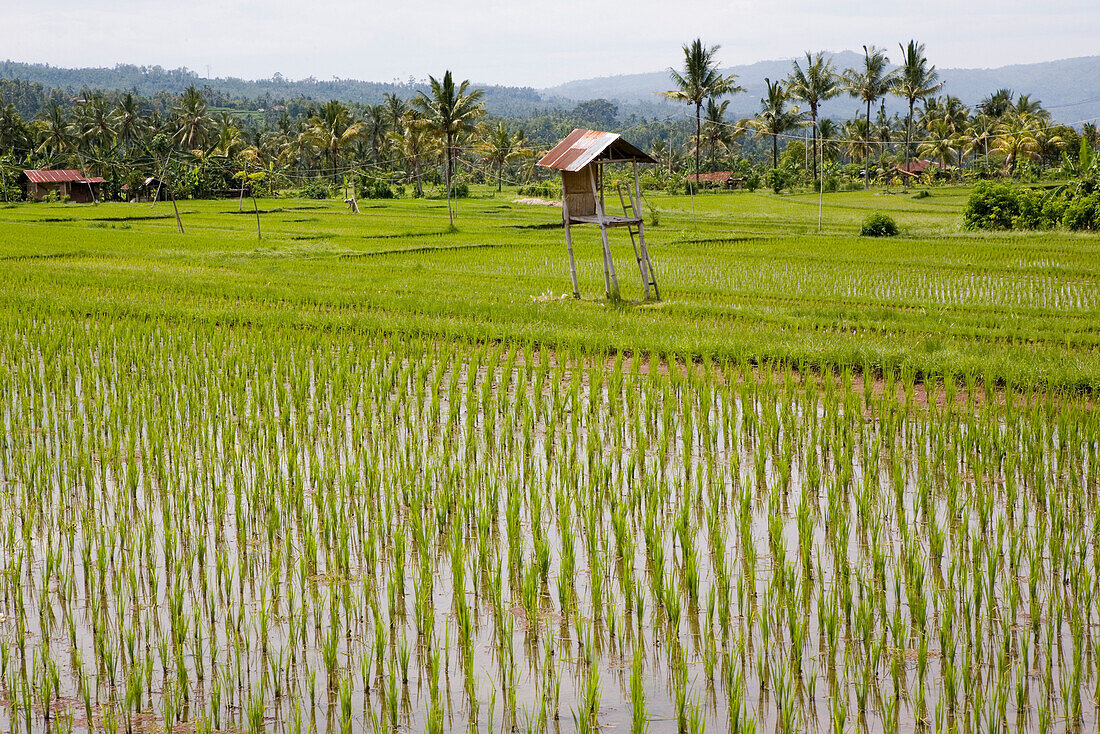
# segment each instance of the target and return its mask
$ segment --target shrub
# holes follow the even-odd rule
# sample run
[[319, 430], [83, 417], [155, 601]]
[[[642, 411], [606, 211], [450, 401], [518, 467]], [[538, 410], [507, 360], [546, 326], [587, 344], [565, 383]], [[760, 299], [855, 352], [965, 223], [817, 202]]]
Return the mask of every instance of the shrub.
[[744, 188], [751, 193], [761, 186], [762, 182], [762, 178], [759, 172], [755, 170], [751, 170], [745, 177], [744, 184]]
[[396, 198], [396, 192], [386, 181], [379, 179], [373, 179], [363, 183], [360, 189], [359, 194], [360, 198], [369, 199], [392, 199]]
[[529, 184], [518, 187], [518, 194], [522, 196], [527, 196], [547, 198], [557, 195], [555, 188], [548, 184]]
[[913, 195], [913, 198], [918, 200], [928, 198], [931, 196], [930, 192], [926, 190], [922, 190], [917, 192]]
[[1100, 192], [1095, 192], [1087, 196], [1076, 198], [1068, 203], [1063, 214], [1062, 222], [1065, 227], [1073, 231], [1086, 230], [1100, 230]]
[[465, 180], [459, 179], [454, 179], [451, 183], [451, 198], [457, 199], [461, 198], [465, 198], [469, 196], [469, 185]]
[[303, 188], [301, 194], [303, 198], [316, 199], [326, 199], [331, 197], [331, 188], [330, 183], [319, 177], [308, 182]]
[[1003, 183], [980, 182], [973, 189], [964, 207], [964, 224], [967, 229], [976, 230], [980, 229], [985, 230], [1012, 229], [1014, 218], [1019, 214], [1018, 190], [1014, 187]]
[[1025, 189], [1017, 192], [1017, 202], [1018, 214], [1013, 218], [1012, 229], [1049, 229], [1057, 223], [1058, 218], [1051, 218], [1045, 209], [1047, 198], [1041, 191]]
[[892, 217], [880, 212], [874, 212], [867, 217], [863, 222], [860, 229], [860, 236], [877, 237], [885, 237], [896, 236], [898, 233], [898, 228]]

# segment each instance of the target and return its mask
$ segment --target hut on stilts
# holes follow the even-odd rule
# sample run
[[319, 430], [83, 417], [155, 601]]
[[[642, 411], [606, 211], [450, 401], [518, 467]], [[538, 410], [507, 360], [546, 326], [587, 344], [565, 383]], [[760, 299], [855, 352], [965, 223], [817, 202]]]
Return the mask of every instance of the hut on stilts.
[[[572, 244], [571, 225], [596, 224], [600, 229], [602, 238], [605, 293], [608, 298], [619, 299], [619, 286], [609, 244], [608, 229], [614, 227], [626, 227], [632, 242], [646, 300], [660, 296], [644, 237], [640, 190], [637, 167], [639, 163], [657, 163], [654, 159], [614, 133], [581, 129], [575, 129], [539, 161], [538, 165], [561, 172], [563, 189], [562, 204], [563, 221], [574, 297], [580, 298], [576, 267]], [[633, 192], [624, 192], [620, 185], [618, 192], [623, 216], [608, 215], [605, 208], [604, 171], [606, 164], [631, 163], [633, 170]]]

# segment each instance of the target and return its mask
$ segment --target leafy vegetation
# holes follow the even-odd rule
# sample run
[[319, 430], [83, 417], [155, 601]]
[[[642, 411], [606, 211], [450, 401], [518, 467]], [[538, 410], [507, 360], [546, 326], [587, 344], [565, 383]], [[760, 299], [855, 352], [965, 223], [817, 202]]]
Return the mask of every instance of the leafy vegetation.
[[874, 212], [866, 217], [861, 225], [859, 233], [861, 236], [878, 237], [891, 237], [898, 235], [898, 229], [896, 224], [892, 218], [888, 215], [880, 212]]

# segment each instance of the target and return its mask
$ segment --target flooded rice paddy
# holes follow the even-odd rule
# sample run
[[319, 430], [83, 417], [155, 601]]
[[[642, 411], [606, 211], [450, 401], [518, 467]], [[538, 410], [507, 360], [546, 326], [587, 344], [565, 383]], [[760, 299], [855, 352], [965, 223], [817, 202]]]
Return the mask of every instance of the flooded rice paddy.
[[879, 386], [844, 371], [808, 378], [794, 365], [676, 361], [675, 355], [588, 355], [509, 344], [476, 344], [339, 332], [173, 327], [163, 322], [106, 324], [15, 317], [0, 350], [0, 731], [258, 731], [743, 732], [1096, 731], [1100, 660], [1095, 648], [1100, 592], [1097, 413], [1085, 398], [988, 389], [965, 375], [939, 376], [930, 400], [912, 375], [889, 376]]

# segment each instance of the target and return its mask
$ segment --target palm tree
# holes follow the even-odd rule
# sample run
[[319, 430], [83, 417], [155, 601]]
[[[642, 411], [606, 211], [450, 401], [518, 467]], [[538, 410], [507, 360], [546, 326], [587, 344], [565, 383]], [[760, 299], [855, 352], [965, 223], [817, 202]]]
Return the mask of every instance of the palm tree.
[[58, 156], [67, 154], [73, 146], [73, 138], [64, 111], [56, 101], [49, 101], [44, 109], [42, 115], [44, 123], [39, 131], [37, 139], [38, 146], [37, 151], [41, 153], [48, 152]]
[[911, 40], [907, 46], [900, 46], [903, 56], [903, 62], [893, 88], [893, 93], [906, 99], [908, 103], [908, 113], [906, 129], [905, 162], [907, 171], [910, 163], [913, 113], [916, 101], [933, 95], [943, 86], [943, 82], [937, 82], [938, 74], [934, 65], [930, 67], [924, 54], [924, 45]]
[[874, 102], [888, 94], [895, 81], [897, 71], [888, 71], [889, 60], [885, 51], [872, 46], [863, 46], [865, 54], [863, 69], [849, 69], [844, 75], [844, 84], [850, 95], [864, 101], [866, 105], [866, 150], [864, 154], [864, 179], [865, 189], [869, 189], [869, 166], [866, 162], [870, 159], [871, 107]]
[[966, 146], [964, 152], [964, 156], [970, 156], [982, 152], [986, 167], [988, 167], [989, 142], [997, 124], [996, 119], [983, 112], [972, 117], [964, 132]]
[[953, 165], [956, 152], [962, 148], [962, 142], [958, 133], [947, 120], [940, 118], [933, 118], [927, 128], [930, 135], [927, 139], [918, 144], [917, 149], [918, 155], [926, 158], [939, 160], [945, 169]]
[[1017, 166], [1020, 160], [1030, 161], [1039, 158], [1041, 145], [1036, 136], [1036, 130], [1041, 124], [1033, 115], [1008, 114], [996, 127], [991, 150], [1002, 158], [1007, 173], [1011, 176], [1015, 174]]
[[702, 133], [702, 143], [709, 150], [711, 165], [715, 164], [719, 151], [728, 152], [733, 145], [737, 137], [743, 134], [744, 129], [732, 125], [725, 120], [725, 114], [731, 101], [727, 100], [719, 102], [712, 98], [708, 99]]
[[818, 147], [818, 135], [817, 122], [819, 106], [822, 102], [838, 95], [842, 90], [839, 79], [832, 65], [831, 59], [826, 59], [823, 52], [812, 55], [806, 52], [806, 69], [802, 69], [797, 61], [792, 63], [792, 72], [788, 80], [788, 88], [791, 96], [803, 100], [808, 104], [813, 126], [813, 177], [819, 181], [817, 157]]
[[383, 105], [386, 110], [388, 124], [391, 132], [400, 133], [402, 129], [403, 119], [408, 110], [408, 103], [396, 94], [385, 93], [383, 96]]
[[839, 158], [841, 151], [841, 143], [839, 142], [840, 130], [836, 122], [830, 118], [823, 118], [818, 125], [818, 130], [820, 134], [820, 139], [821, 157], [823, 161], [834, 162]]
[[329, 157], [332, 168], [333, 183], [338, 182], [337, 162], [341, 151], [353, 144], [362, 133], [363, 127], [362, 123], [353, 121], [350, 113], [345, 104], [337, 100], [330, 100], [318, 112], [311, 115], [308, 121], [308, 132], [319, 148], [325, 150]]
[[441, 82], [430, 76], [430, 94], [421, 93], [413, 101], [414, 106], [425, 115], [428, 130], [437, 135], [444, 144], [443, 148], [444, 170], [450, 225], [453, 229], [453, 212], [451, 200], [451, 185], [453, 164], [457, 151], [456, 144], [460, 136], [474, 129], [475, 121], [484, 114], [484, 105], [480, 102], [483, 90], [477, 89], [468, 92], [469, 80], [464, 80], [456, 89], [451, 72], [447, 69]]
[[765, 78], [767, 92], [765, 97], [761, 99], [761, 109], [754, 118], [743, 121], [743, 125], [755, 131], [754, 137], [758, 139], [769, 135], [772, 139], [773, 169], [778, 168], [778, 137], [795, 129], [804, 121], [804, 114], [795, 106], [787, 109], [786, 105], [790, 98], [780, 81], [773, 82], [769, 79]]
[[1096, 123], [1090, 122], [1082, 124], [1082, 130], [1081, 134], [1083, 139], [1087, 141], [1088, 145], [1094, 149], [1100, 142], [1100, 128]]
[[385, 154], [388, 141], [388, 133], [392, 128], [390, 118], [390, 110], [384, 105], [369, 105], [367, 109], [364, 118], [363, 138], [369, 143], [371, 160], [377, 164], [381, 163]]
[[989, 95], [979, 103], [978, 108], [981, 112], [991, 118], [998, 119], [1012, 109], [1012, 101], [1015, 94], [1010, 89], [1002, 88]]
[[481, 130], [482, 141], [485, 147], [485, 161], [497, 168], [498, 178], [498, 192], [502, 191], [503, 168], [512, 160], [530, 155], [531, 151], [525, 147], [526, 136], [522, 129], [513, 134], [506, 128], [503, 122], [498, 122], [496, 126], [487, 126]]
[[842, 132], [844, 140], [844, 152], [851, 161], [859, 161], [864, 167], [865, 179], [865, 187], [869, 175], [870, 143], [872, 132], [868, 120], [860, 117], [858, 115], [844, 124]]
[[403, 115], [400, 127], [391, 133], [408, 167], [407, 177], [411, 179], [414, 185], [417, 197], [423, 196], [423, 189], [420, 172], [420, 166], [427, 153], [429, 145], [428, 132], [422, 115], [416, 110], [409, 110]]
[[[736, 83], [736, 75], [723, 75], [719, 73], [715, 57], [721, 46], [705, 47], [700, 38], [683, 47], [684, 59], [683, 74], [672, 68], [668, 69], [671, 79], [677, 88], [664, 93], [667, 97], [694, 105], [696, 120], [696, 141], [701, 139], [703, 103], [710, 98], [717, 98], [743, 91]], [[700, 151], [697, 143], [695, 153], [695, 173], [700, 173]]]
[[148, 125], [142, 113], [141, 107], [132, 93], [126, 93], [117, 100], [113, 115], [119, 142], [123, 147], [128, 148], [143, 137], [148, 130]]
[[181, 97], [175, 109], [175, 128], [174, 137], [177, 142], [187, 150], [193, 150], [200, 149], [211, 131], [214, 123], [207, 114], [207, 104], [200, 93], [192, 83], [185, 91]]

